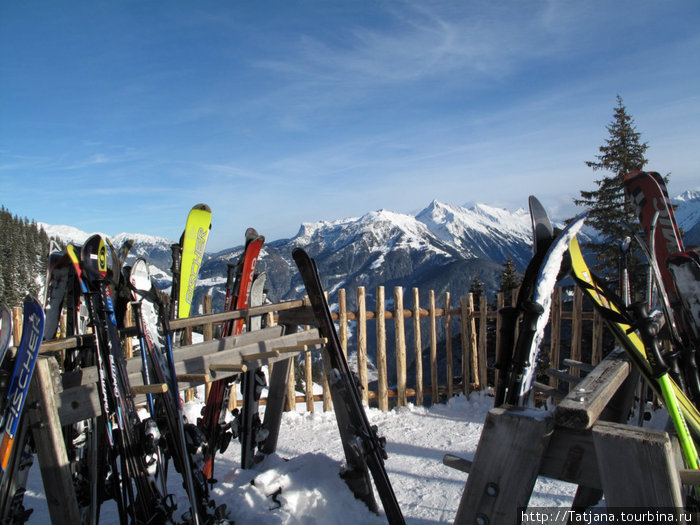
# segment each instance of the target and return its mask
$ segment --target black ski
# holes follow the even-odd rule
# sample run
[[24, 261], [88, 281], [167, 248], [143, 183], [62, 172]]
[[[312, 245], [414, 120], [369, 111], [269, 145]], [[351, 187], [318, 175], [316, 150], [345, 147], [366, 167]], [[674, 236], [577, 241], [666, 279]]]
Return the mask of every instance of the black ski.
[[356, 383], [345, 358], [340, 343], [323, 290], [315, 263], [302, 248], [296, 248], [291, 254], [299, 270], [310, 300], [320, 335], [328, 340], [324, 348], [324, 370], [327, 376], [347, 463], [347, 470], [342, 476], [357, 498], [362, 500], [374, 512], [378, 511], [371, 484], [370, 473], [374, 481], [388, 520], [392, 524], [404, 524], [404, 519], [384, 465], [385, 454], [383, 438], [378, 437], [376, 426], [371, 426], [364, 410]]

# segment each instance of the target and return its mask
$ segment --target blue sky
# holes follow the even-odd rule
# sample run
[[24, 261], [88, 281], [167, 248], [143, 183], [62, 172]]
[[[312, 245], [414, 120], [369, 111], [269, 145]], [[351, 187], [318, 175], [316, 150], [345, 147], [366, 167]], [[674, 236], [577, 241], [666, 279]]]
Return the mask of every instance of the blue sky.
[[384, 208], [400, 212], [417, 211], [436, 199], [453, 204], [481, 202], [515, 209], [526, 205], [528, 194], [536, 194], [549, 210], [564, 210], [581, 189], [594, 189], [599, 174], [584, 166], [598, 154], [619, 93], [648, 146], [649, 169], [671, 174], [670, 193], [700, 188], [700, 4], [696, 1], [400, 1], [243, 1], [55, 1], [0, 2], [0, 202], [13, 213], [47, 223], [72, 225], [89, 232], [138, 232], [179, 239], [189, 207], [203, 201], [214, 210], [209, 252], [242, 243], [245, 227], [252, 226], [270, 239], [294, 236], [302, 221], [333, 220]]

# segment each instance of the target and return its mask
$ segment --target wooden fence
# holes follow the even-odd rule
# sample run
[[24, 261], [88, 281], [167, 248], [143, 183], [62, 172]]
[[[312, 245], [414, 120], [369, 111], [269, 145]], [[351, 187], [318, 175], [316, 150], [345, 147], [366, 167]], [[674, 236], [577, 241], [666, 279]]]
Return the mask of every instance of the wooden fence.
[[[473, 295], [462, 296], [454, 303], [448, 291], [438, 299], [434, 291], [429, 290], [427, 305], [421, 305], [419, 288], [411, 289], [411, 298], [405, 302], [403, 287], [394, 287], [392, 300], [387, 301], [385, 287], [379, 286], [375, 294], [376, 310], [367, 309], [367, 294], [364, 286], [355, 290], [356, 311], [348, 311], [346, 289], [340, 289], [329, 299], [338, 328], [339, 337], [345, 353], [349, 353], [360, 383], [363, 401], [386, 411], [392, 406], [404, 406], [411, 402], [420, 405], [437, 402], [461, 392], [465, 394], [494, 385], [498, 377], [494, 364], [500, 336], [500, 321], [497, 311], [506, 304], [506, 298], [500, 293], [494, 307], [482, 296], [476, 305]], [[541, 354], [549, 357], [549, 390], [557, 389], [571, 377], [557, 371], [565, 359], [596, 364], [602, 359], [603, 337], [603, 323], [598, 314], [584, 308], [582, 293], [577, 288], [571, 293], [557, 286], [553, 296], [549, 335], [544, 341]], [[322, 400], [324, 410], [332, 410], [329, 392], [323, 374], [314, 373], [314, 356], [306, 351], [296, 369], [292, 367], [287, 398], [287, 408], [294, 411], [299, 403], [304, 403], [307, 411], [314, 411], [314, 403]], [[18, 345], [21, 324], [21, 309], [15, 309], [15, 340]], [[203, 340], [211, 340], [216, 332], [214, 324], [202, 326]], [[373, 350], [376, 381], [369, 382], [369, 350]], [[203, 307], [204, 313], [211, 313], [211, 297], [205, 296]], [[323, 394], [313, 394], [314, 379], [322, 385]], [[183, 333], [183, 345], [191, 342], [191, 328]], [[270, 311], [267, 322], [272, 325], [277, 317]], [[367, 344], [370, 331], [376, 334], [371, 344]], [[511, 305], [515, 302], [516, 292], [508, 298]], [[129, 356], [130, 341], [125, 341], [125, 350]], [[303, 378], [297, 386], [296, 374]], [[442, 372], [438, 363], [444, 363]], [[234, 393], [232, 405], [237, 401]]]
[[[454, 306], [449, 292], [443, 294], [440, 308], [434, 290], [428, 291], [428, 305], [421, 305], [419, 288], [412, 288], [410, 301], [404, 301], [404, 288], [394, 287], [393, 308], [387, 307], [385, 287], [376, 288], [376, 310], [367, 310], [367, 294], [364, 286], [356, 289], [356, 311], [347, 311], [347, 290], [341, 289], [329, 298], [337, 324], [340, 341], [346, 354], [356, 354], [355, 371], [358, 375], [364, 402], [388, 411], [391, 405], [404, 406], [410, 401], [418, 405], [425, 404], [429, 396], [431, 404], [460, 392], [465, 394], [494, 385], [499, 373], [493, 366], [500, 337], [500, 321], [497, 311], [507, 303], [502, 293], [498, 295], [495, 307], [489, 305], [483, 295], [476, 305], [473, 295], [462, 296]], [[575, 288], [570, 299], [564, 302], [565, 290], [557, 286], [553, 295], [549, 334], [543, 345], [542, 353], [549, 358], [551, 379], [549, 386], [556, 389], [568, 378], [565, 373], [556, 373], [564, 359], [596, 364], [603, 358], [603, 321], [596, 312], [584, 310], [583, 293]], [[313, 395], [311, 382], [313, 358], [307, 353], [302, 364], [304, 396], [295, 396], [291, 408], [298, 402], [305, 402], [307, 410], [314, 411], [314, 401], [324, 400], [324, 409], [330, 409], [329, 395]], [[376, 382], [370, 385], [368, 371], [368, 325], [374, 322]], [[407, 355], [413, 356], [412, 388], [408, 386]], [[390, 377], [388, 363], [394, 360], [394, 374]], [[393, 325], [393, 338], [387, 337], [387, 327]], [[517, 292], [513, 292], [509, 302], [514, 305]], [[441, 361], [445, 363], [442, 375], [438, 365]], [[444, 334], [438, 343], [438, 333]], [[430, 380], [426, 385], [424, 378], [429, 376]], [[292, 376], [290, 385], [296, 384]]]

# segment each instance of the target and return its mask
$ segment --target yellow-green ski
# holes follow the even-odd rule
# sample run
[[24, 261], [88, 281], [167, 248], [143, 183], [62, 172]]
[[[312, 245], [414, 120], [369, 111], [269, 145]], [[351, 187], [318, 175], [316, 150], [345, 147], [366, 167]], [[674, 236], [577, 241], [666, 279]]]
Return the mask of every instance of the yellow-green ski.
[[[651, 365], [647, 357], [644, 344], [636, 332], [630, 330], [631, 326], [621, 319], [619, 306], [614, 303], [608, 292], [598, 283], [584, 260], [577, 238], [575, 237], [570, 241], [569, 250], [571, 261], [571, 274], [577, 284], [591, 299], [595, 308], [599, 311], [607, 325], [632, 362], [638, 369], [646, 381], [659, 397], [663, 397], [659, 383], [654, 378]], [[668, 380], [673, 394], [677, 401], [681, 413], [690, 430], [696, 439], [700, 438], [700, 412], [676, 383], [669, 376]]]
[[[181, 249], [180, 264], [180, 271], [178, 285], [178, 290], [173, 289], [173, 297], [177, 293], [178, 303], [175, 312], [177, 318], [187, 318], [190, 314], [194, 292], [203, 258], [208, 237], [211, 226], [211, 208], [205, 204], [197, 204], [190, 211], [187, 220], [185, 229], [180, 244]], [[173, 276], [175, 282], [176, 275]]]

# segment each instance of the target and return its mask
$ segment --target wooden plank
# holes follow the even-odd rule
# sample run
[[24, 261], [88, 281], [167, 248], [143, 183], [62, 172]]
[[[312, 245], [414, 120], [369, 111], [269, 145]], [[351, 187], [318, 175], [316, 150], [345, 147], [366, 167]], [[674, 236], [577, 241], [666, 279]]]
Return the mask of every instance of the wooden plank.
[[618, 350], [609, 355], [593, 370], [582, 380], [570, 392], [557, 406], [555, 410], [555, 420], [557, 425], [575, 429], [588, 429], [597, 421], [600, 415], [627, 377], [630, 371], [630, 364], [622, 351]]
[[499, 408], [493, 409], [488, 413], [454, 523], [459, 524], [489, 523], [496, 524], [518, 523], [518, 507], [527, 507], [528, 502], [538, 474], [543, 453], [547, 448], [554, 426], [553, 418], [545, 412], [532, 409]]
[[262, 428], [268, 431], [268, 436], [260, 447], [260, 451], [264, 454], [271, 454], [276, 451], [283, 410], [284, 412], [287, 393], [287, 386], [290, 375], [290, 370], [293, 370], [293, 357], [289, 356], [288, 358], [277, 362], [273, 368], [269, 373], [269, 386], [268, 395], [266, 399], [266, 407], [263, 421]]
[[559, 381], [564, 381], [570, 384], [576, 384], [580, 382], [581, 378], [573, 375], [569, 373], [553, 369], [549, 369], [545, 370], [546, 375], [550, 377], [555, 378]]
[[[572, 314], [572, 324], [571, 347], [570, 359], [581, 361], [582, 350], [581, 346], [582, 342], [582, 326], [583, 322], [582, 315], [582, 307], [583, 295], [581, 289], [577, 287], [574, 292], [574, 298]], [[571, 371], [572, 375], [579, 376], [579, 371], [575, 369]]]
[[396, 364], [397, 376], [398, 406], [407, 406], [408, 403], [406, 389], [407, 378], [406, 365], [406, 347], [405, 332], [403, 298], [403, 288], [399, 286], [394, 288], [394, 297], [395, 315], [394, 319], [396, 346]]
[[376, 353], [378, 401], [378, 406], [381, 411], [388, 411], [389, 407], [387, 392], [388, 387], [387, 370], [386, 342], [385, 307], [385, 290], [384, 286], [378, 286], [376, 290], [376, 336], [377, 342]]
[[313, 379], [312, 356], [310, 352], [305, 352], [304, 357], [304, 368], [305, 390], [305, 396], [306, 410], [312, 413], [314, 412], [313, 385]]
[[470, 393], [470, 357], [469, 359], [471, 335], [470, 325], [471, 327], [469, 304], [467, 296], [460, 296], [460, 303], [461, 344], [462, 356], [462, 375], [463, 393], [468, 397]]
[[450, 306], [450, 293], [445, 291], [444, 299], [445, 307], [444, 305], [445, 317], [445, 341], [446, 363], [447, 396], [450, 400], [453, 396], [453, 383], [454, 375], [453, 364], [452, 341], [451, 319]]
[[414, 307], [413, 311], [414, 329], [414, 352], [416, 383], [416, 399], [415, 403], [419, 406], [423, 404], [423, 376], [422, 353], [422, 344], [420, 320], [420, 308], [419, 289], [415, 286], [413, 289], [413, 299]]
[[[496, 362], [500, 362], [502, 358], [499, 354], [501, 347], [501, 335], [502, 315], [496, 315], [496, 326], [495, 335], [496, 339], [495, 343], [496, 353]], [[505, 301], [503, 293], [499, 292], [497, 296], [496, 312], [500, 312], [505, 305]], [[498, 385], [500, 374], [498, 367], [494, 367], [494, 385]], [[518, 340], [516, 335], [514, 340]]]
[[32, 379], [29, 409], [26, 414], [30, 422], [42, 477], [47, 505], [52, 523], [71, 525], [82, 522], [78, 507], [62, 428], [62, 424], [57, 410], [54, 379], [59, 377], [58, 365], [54, 358], [40, 357], [37, 361]]
[[599, 310], [594, 310], [593, 327], [592, 340], [593, 342], [592, 357], [591, 361], [594, 365], [599, 363], [602, 359], [603, 353], [603, 339], [605, 326], [602, 317], [598, 311]]
[[366, 307], [365, 288], [361, 286], [357, 288], [357, 306], [358, 310], [357, 331], [357, 358], [358, 374], [360, 381], [362, 400], [366, 406], [368, 403], [368, 384], [367, 361], [367, 327], [366, 322], [367, 316]]
[[339, 308], [338, 315], [339, 329], [338, 333], [341, 346], [344, 354], [347, 360], [347, 352], [348, 336], [347, 323], [346, 290], [342, 288], [338, 290], [338, 302]]
[[481, 389], [487, 388], [488, 384], [487, 383], [487, 331], [488, 307], [487, 298], [484, 294], [480, 299], [480, 308], [479, 338], [477, 358], [474, 370], [478, 370], [478, 388]]
[[676, 466], [670, 439], [666, 432], [609, 422], [598, 422], [591, 428], [601, 479], [606, 501], [607, 507], [676, 508], [683, 508], [682, 489], [679, 472]]
[[[247, 333], [246, 337], [234, 336], [226, 341], [222, 340], [201, 343], [180, 349], [176, 353], [176, 360], [180, 351], [187, 357], [176, 361], [176, 375], [193, 374], [197, 376], [209, 373], [215, 380], [239, 374], [240, 370], [225, 365], [243, 365], [241, 355], [270, 351], [276, 346], [286, 346], [310, 339], [318, 339], [319, 335], [316, 329], [294, 333], [284, 336], [260, 340], [260, 334], [264, 333], [269, 337], [281, 332], [282, 326]], [[96, 367], [89, 367], [67, 378], [65, 374], [63, 378], [64, 391], [57, 395], [56, 403], [62, 424], [70, 424], [101, 413], [96, 383], [97, 379]], [[130, 383], [135, 386], [144, 384], [141, 372], [141, 358], [137, 356], [127, 361]], [[268, 363], [288, 359], [291, 354], [284, 354], [279, 357], [248, 362], [247, 367], [251, 369]], [[192, 384], [180, 380], [179, 385], [181, 389], [189, 388]], [[238, 337], [242, 341], [258, 341], [239, 345], [232, 340]], [[137, 403], [143, 401], [143, 396], [136, 396]], [[212, 365], [220, 370], [209, 370]]]
[[437, 337], [435, 293], [434, 290], [429, 290], [429, 320], [430, 342], [430, 363], [431, 385], [431, 403], [435, 404], [439, 402], [438, 385], [439, 387], [438, 372], [437, 347]]
[[568, 358], [563, 360], [563, 365], [568, 368], [577, 368], [583, 371], [588, 372], [592, 371], [596, 365], [574, 360]]

